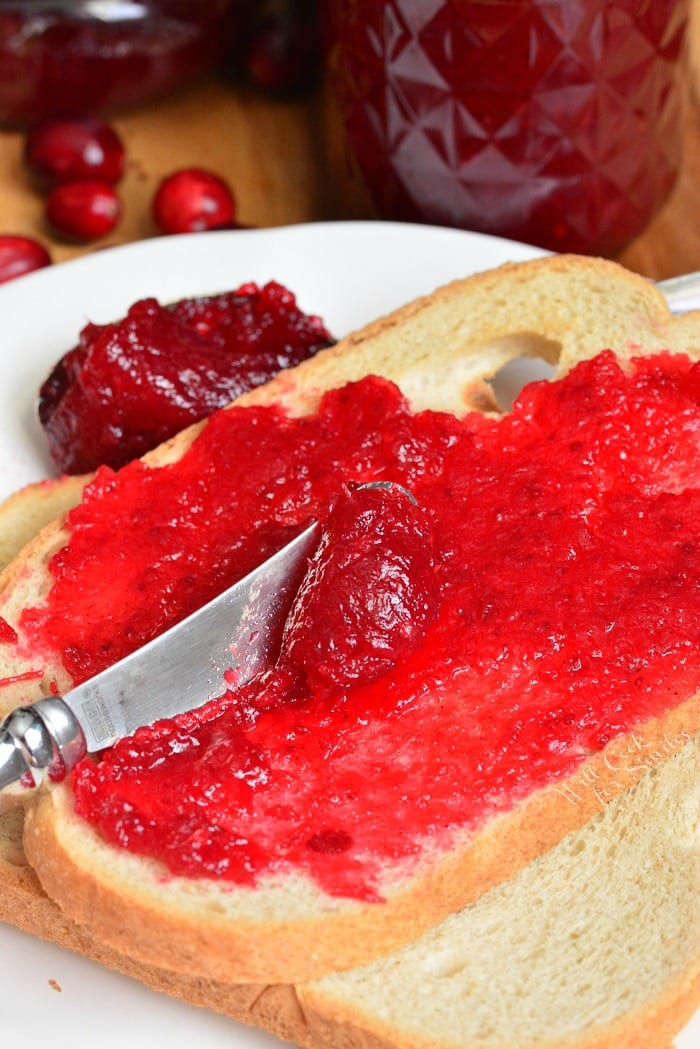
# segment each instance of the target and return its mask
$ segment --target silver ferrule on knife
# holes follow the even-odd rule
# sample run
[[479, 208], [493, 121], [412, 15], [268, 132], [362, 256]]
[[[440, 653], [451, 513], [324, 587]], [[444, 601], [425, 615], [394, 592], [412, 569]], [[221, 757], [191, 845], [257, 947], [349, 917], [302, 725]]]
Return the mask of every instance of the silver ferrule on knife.
[[264, 563], [184, 620], [110, 667], [60, 697], [51, 696], [12, 711], [0, 725], [0, 792], [31, 774], [33, 786], [45, 771], [54, 782], [62, 779], [86, 754], [100, 751], [143, 726], [200, 706], [224, 692], [233, 672], [235, 687], [241, 686], [276, 659], [286, 617], [320, 537], [321, 526], [316, 521]]

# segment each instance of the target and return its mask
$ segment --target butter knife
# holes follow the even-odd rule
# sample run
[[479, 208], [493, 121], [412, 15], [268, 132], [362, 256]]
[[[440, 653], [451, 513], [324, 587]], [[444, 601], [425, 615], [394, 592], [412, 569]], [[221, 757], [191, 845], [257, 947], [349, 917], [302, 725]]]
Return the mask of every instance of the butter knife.
[[268, 560], [194, 613], [115, 664], [61, 696], [48, 697], [13, 711], [0, 725], [0, 792], [30, 774], [34, 784], [46, 771], [53, 782], [62, 779], [86, 754], [98, 752], [145, 725], [195, 708], [223, 693], [230, 681], [238, 687], [274, 662], [280, 646], [282, 629], [310, 558], [320, 539], [320, 524], [314, 522]]

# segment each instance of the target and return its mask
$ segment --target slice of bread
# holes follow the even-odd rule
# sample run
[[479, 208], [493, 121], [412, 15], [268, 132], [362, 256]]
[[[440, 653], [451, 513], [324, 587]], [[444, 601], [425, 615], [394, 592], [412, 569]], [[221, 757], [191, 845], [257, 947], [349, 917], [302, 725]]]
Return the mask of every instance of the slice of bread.
[[21, 851], [21, 811], [0, 817], [0, 920], [77, 951], [168, 994], [264, 1028], [310, 1049], [529, 1049], [661, 1049], [678, 1032], [700, 1002], [700, 738], [647, 774], [583, 827], [511, 879], [427, 933], [416, 942], [369, 966], [301, 985], [223, 984], [145, 965], [113, 951], [71, 920], [47, 897]]
[[[73, 812], [71, 790], [59, 787], [31, 808], [25, 836], [26, 850], [44, 885], [68, 915], [92, 929], [101, 941], [146, 963], [229, 982], [306, 980], [362, 964], [414, 939], [448, 915], [513, 875], [590, 819], [611, 798], [633, 784], [646, 768], [671, 756], [700, 729], [700, 704], [696, 695], [670, 698], [665, 715], [636, 724], [633, 745], [644, 750], [644, 761], [625, 760], [633, 741], [623, 734], [585, 760], [571, 783], [566, 780], [536, 791], [510, 811], [490, 817], [475, 833], [464, 832], [447, 850], [436, 848], [410, 866], [387, 867], [379, 889], [386, 902], [366, 903], [327, 894], [314, 882], [297, 872], [261, 878], [253, 888], [213, 880], [173, 877], [159, 864], [109, 846]], [[397, 382], [416, 408], [432, 407], [460, 412], [467, 407], [496, 410], [485, 377], [522, 352], [558, 360], [560, 372], [608, 347], [623, 358], [666, 348], [694, 354], [700, 342], [698, 317], [672, 318], [655, 287], [608, 262], [561, 257], [502, 268], [452, 285], [395, 313], [241, 399], [241, 404], [281, 403], [291, 414], [313, 411], [323, 391], [368, 374], [380, 374]], [[69, 539], [70, 531], [61, 522], [44, 530], [3, 574], [0, 614], [16, 626], [24, 606], [37, 603], [52, 585], [47, 559]], [[196, 425], [148, 456], [151, 466], [177, 462], [201, 428]], [[71, 684], [57, 656], [49, 659], [36, 695], [53, 680], [63, 690]], [[31, 667], [31, 652], [21, 638], [22, 659], [4, 653], [3, 677]], [[27, 696], [27, 687], [3, 690], [7, 706]]]
[[300, 990], [300, 1000], [312, 1037], [301, 1044], [327, 1045], [329, 1030], [352, 1032], [353, 1044], [365, 1045], [364, 1034], [371, 1031], [373, 1042], [417, 1049], [437, 1044], [447, 1049], [477, 1046], [515, 1046], [584, 1044], [639, 1047], [656, 1045], [676, 1031], [700, 996], [700, 771], [698, 743], [689, 743], [681, 753], [650, 773], [586, 826], [503, 885], [424, 935], [417, 943], [358, 971], [329, 976]]
[[0, 506], [0, 570], [4, 569], [26, 544], [44, 527], [65, 513], [80, 501], [83, 489], [90, 476], [72, 476], [64, 475], [59, 478], [36, 482], [9, 496]]

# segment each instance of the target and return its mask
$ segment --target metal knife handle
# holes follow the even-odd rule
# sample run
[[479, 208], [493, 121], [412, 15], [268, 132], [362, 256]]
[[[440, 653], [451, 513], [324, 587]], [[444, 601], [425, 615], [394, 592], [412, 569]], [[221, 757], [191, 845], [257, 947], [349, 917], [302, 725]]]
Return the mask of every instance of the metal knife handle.
[[700, 272], [692, 272], [656, 283], [658, 287], [666, 297], [671, 312], [675, 314], [683, 313], [700, 308]]
[[0, 791], [17, 782], [27, 773], [46, 770], [54, 781], [62, 779], [87, 752], [86, 743], [81, 727], [70, 709], [60, 697], [48, 697], [28, 706], [15, 709], [0, 725]]

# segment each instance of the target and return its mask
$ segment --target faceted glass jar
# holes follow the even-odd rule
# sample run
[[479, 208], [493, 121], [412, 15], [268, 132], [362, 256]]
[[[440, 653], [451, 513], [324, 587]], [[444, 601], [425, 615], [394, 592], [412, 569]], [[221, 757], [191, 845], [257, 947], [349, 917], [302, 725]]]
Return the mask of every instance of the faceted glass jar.
[[500, 234], [555, 250], [613, 254], [642, 230], [671, 190], [681, 157], [684, 33], [689, 13], [685, 0], [322, 0], [327, 84], [345, 144], [380, 216], [392, 219], [429, 222]]
[[24, 125], [52, 116], [71, 116], [120, 109], [161, 95], [199, 75], [219, 58], [230, 43], [234, 10], [242, 0], [52, 0], [0, 0], [0, 124]]

